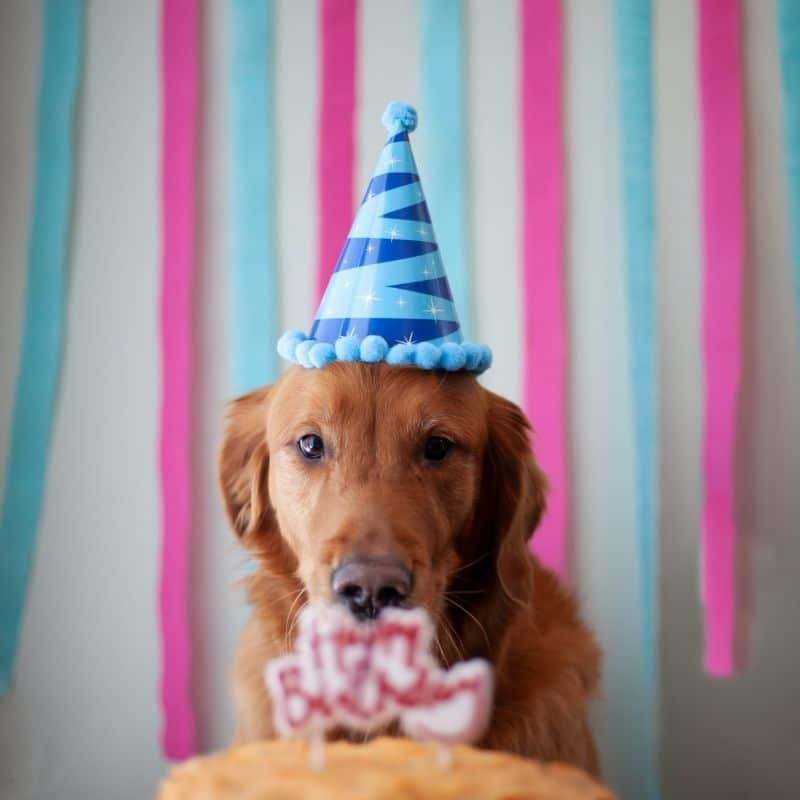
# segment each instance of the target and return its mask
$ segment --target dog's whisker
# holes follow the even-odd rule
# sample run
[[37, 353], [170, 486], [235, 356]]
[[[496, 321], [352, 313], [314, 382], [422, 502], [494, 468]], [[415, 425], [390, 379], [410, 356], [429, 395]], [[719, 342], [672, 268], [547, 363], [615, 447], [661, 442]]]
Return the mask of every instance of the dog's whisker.
[[292, 618], [291, 626], [289, 628], [286, 642], [287, 650], [291, 647], [291, 638], [295, 628], [300, 615], [305, 608], [309, 605], [307, 599], [298, 609]]
[[468, 590], [446, 591], [443, 594], [446, 596], [458, 596], [470, 594], [478, 594], [485, 593], [486, 589], [477, 589], [473, 590]]
[[459, 609], [470, 617], [480, 629], [484, 637], [488, 647], [491, 648], [491, 643], [487, 633], [484, 627], [478, 618], [466, 608], [450, 597], [445, 597], [446, 601]]
[[301, 587], [301, 588], [285, 594], [275, 599], [270, 601], [268, 605], [271, 606], [277, 605], [278, 603], [291, 597], [296, 597], [301, 594], [305, 589]]
[[[457, 639], [449, 630], [445, 629], [448, 639], [454, 652], [454, 661], [461, 661], [466, 660], [458, 643]], [[450, 663], [445, 656], [444, 661], [445, 666], [449, 666]]]
[[287, 627], [292, 617], [292, 613], [296, 605], [302, 594], [303, 590], [301, 589], [297, 594], [292, 603], [286, 616], [287, 620]]
[[459, 660], [464, 660], [465, 656], [464, 655], [463, 643], [458, 636], [446, 616], [442, 615], [441, 620], [444, 631], [447, 635], [452, 646]]
[[292, 613], [299, 599], [303, 596], [304, 590], [301, 590], [294, 599], [286, 616], [286, 624], [284, 642], [285, 648], [288, 652], [291, 646], [291, 635], [295, 626], [297, 618], [304, 608], [308, 605], [308, 599], [303, 603], [294, 615]]
[[470, 568], [491, 555], [491, 552], [487, 552], [467, 564], [463, 565], [449, 574], [450, 578]]
[[434, 641], [439, 651], [441, 658], [443, 666], [447, 666], [447, 659], [443, 648], [440, 641], [438, 634], [435, 637]]
[[454, 627], [448, 621], [448, 626], [451, 632], [451, 634], [455, 639], [455, 645], [456, 650], [459, 660], [465, 660], [467, 657], [465, 651], [465, 647], [463, 642], [460, 636], [456, 631]]

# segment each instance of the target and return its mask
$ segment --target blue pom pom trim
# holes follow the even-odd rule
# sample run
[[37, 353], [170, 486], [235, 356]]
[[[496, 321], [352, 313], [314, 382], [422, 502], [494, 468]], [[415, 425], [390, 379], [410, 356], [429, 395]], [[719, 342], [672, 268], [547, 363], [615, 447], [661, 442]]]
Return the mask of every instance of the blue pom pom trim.
[[389, 348], [387, 342], [383, 337], [375, 335], [368, 335], [361, 341], [360, 350], [361, 361], [368, 363], [376, 363], [384, 360], [388, 353]]
[[441, 347], [440, 367], [448, 371], [459, 371], [465, 367], [466, 363], [466, 354], [463, 347], [458, 343], [444, 343]]
[[307, 339], [306, 335], [301, 331], [296, 331], [292, 330], [284, 333], [280, 338], [277, 345], [278, 353], [285, 359], [289, 361], [296, 362], [296, 349], [299, 344]]
[[418, 120], [416, 108], [401, 102], [394, 101], [389, 104], [383, 114], [382, 119], [382, 123], [391, 134], [396, 134], [402, 132], [412, 132], [416, 129]]
[[309, 358], [314, 368], [320, 368], [333, 361], [336, 360], [336, 353], [333, 345], [327, 342], [318, 342], [311, 347], [309, 354]]
[[411, 344], [401, 343], [392, 347], [389, 351], [386, 358], [386, 362], [393, 365], [410, 365], [414, 364], [414, 359], [415, 345]]
[[360, 361], [360, 344], [358, 339], [353, 336], [343, 336], [338, 339], [335, 345], [335, 352], [338, 360], [346, 362]]
[[315, 366], [311, 360], [310, 356], [310, 352], [316, 341], [312, 339], [307, 339], [296, 346], [295, 351], [295, 358], [297, 362], [304, 367], [309, 369]]
[[277, 350], [284, 359], [308, 369], [321, 368], [335, 361], [373, 363], [383, 362], [399, 366], [414, 366], [421, 369], [456, 372], [465, 371], [478, 375], [488, 369], [492, 362], [492, 351], [487, 345], [481, 344], [449, 342], [439, 346], [427, 341], [413, 344], [402, 343], [390, 347], [383, 337], [371, 335], [361, 340], [352, 336], [340, 337], [335, 344], [319, 342], [298, 331], [287, 331], [278, 341]]
[[414, 356], [414, 364], [422, 369], [433, 370], [439, 367], [442, 353], [441, 349], [430, 342], [425, 341], [418, 344]]

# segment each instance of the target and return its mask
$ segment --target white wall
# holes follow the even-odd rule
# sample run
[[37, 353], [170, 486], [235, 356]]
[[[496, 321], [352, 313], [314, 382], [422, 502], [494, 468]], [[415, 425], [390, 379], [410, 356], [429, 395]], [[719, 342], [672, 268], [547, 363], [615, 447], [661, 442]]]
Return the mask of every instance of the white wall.
[[[156, 465], [158, 391], [158, 10], [156, 0], [98, 0], [88, 3], [86, 61], [79, 115], [78, 162], [66, 350], [43, 516], [12, 692], [0, 700], [0, 798], [147, 797], [166, 768], [158, 750], [156, 579], [158, 503]], [[728, 682], [709, 681], [701, 670], [702, 633], [697, 588], [700, 417], [698, 165], [693, 3], [689, 0], [656, 0], [657, 179], [661, 374], [662, 736], [665, 797], [788, 798], [800, 795], [797, 670], [800, 557], [800, 355], [790, 289], [790, 266], [773, 5], [762, 0], [745, 0], [749, 175], [749, 250], [746, 299], [746, 358], [739, 441], [739, 514], [749, 572], [746, 606], [753, 621], [748, 671]], [[611, 0], [568, 0], [566, 25], [573, 457], [577, 581], [589, 616], [607, 652], [607, 682], [594, 714], [608, 777], [627, 799], [640, 796], [641, 778], [627, 754], [636, 729], [636, 708], [619, 677], [626, 672], [636, 634], [631, 593], [602, 568], [610, 549], [633, 562], [635, 537], [621, 255]], [[205, 21], [201, 236], [196, 297], [195, 468], [197, 491], [192, 610], [196, 666], [194, 691], [203, 749], [223, 746], [233, 728], [226, 673], [245, 607], [232, 583], [242, 561], [225, 528], [214, 486], [213, 463], [223, 404], [229, 393], [225, 131], [226, 3], [208, 0]], [[519, 337], [520, 321], [515, 302], [517, 255], [516, 4], [469, 0], [468, 54], [473, 243], [480, 337], [496, 346], [497, 364], [486, 376], [486, 385], [516, 400], [521, 392], [515, 352], [502, 343]], [[39, 32], [38, 3], [0, 2], [0, 452], [6, 448], [21, 321]], [[310, 316], [313, 256], [316, 3], [285, 0], [278, 5], [278, 92], [279, 220], [283, 318], [300, 327]], [[361, 5], [359, 192], [377, 157], [380, 115], [387, 98], [419, 100], [415, 2], [372, 0]], [[417, 154], [424, 180], [426, 156], [418, 143]]]

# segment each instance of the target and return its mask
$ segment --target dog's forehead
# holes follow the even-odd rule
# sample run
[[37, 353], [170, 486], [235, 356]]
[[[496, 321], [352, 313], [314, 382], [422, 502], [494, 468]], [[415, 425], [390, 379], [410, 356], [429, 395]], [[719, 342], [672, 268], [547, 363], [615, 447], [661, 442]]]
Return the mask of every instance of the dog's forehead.
[[383, 364], [335, 363], [320, 369], [293, 368], [284, 375], [276, 401], [282, 408], [281, 414], [329, 423], [366, 424], [384, 423], [397, 426], [414, 425], [442, 418], [474, 427], [477, 420], [485, 418], [485, 393], [473, 376], [462, 373], [453, 374], [432, 372]]

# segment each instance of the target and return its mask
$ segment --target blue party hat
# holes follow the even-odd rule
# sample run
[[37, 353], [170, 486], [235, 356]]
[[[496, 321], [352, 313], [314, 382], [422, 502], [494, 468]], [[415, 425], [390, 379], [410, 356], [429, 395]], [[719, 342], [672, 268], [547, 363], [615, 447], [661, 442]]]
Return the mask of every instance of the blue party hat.
[[335, 360], [374, 362], [416, 366], [421, 368], [480, 373], [490, 366], [492, 355], [487, 345], [465, 344], [408, 136], [418, 126], [415, 108], [395, 101], [388, 106], [382, 118], [389, 135], [318, 310], [309, 336], [297, 331], [286, 332], [277, 345], [282, 357], [308, 368], [319, 368]]

